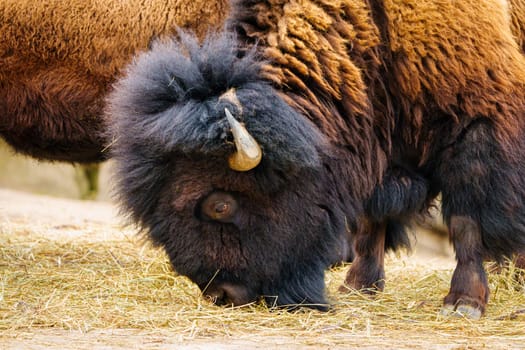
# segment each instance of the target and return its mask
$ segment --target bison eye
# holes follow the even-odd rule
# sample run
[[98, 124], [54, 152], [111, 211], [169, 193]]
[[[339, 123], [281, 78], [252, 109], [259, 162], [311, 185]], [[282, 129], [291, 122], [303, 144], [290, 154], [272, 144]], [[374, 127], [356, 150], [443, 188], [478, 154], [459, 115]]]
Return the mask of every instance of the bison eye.
[[227, 223], [232, 222], [234, 218], [238, 208], [238, 204], [234, 197], [229, 193], [217, 191], [212, 193], [205, 198], [201, 203], [198, 211], [199, 215], [202, 219], [222, 222]]

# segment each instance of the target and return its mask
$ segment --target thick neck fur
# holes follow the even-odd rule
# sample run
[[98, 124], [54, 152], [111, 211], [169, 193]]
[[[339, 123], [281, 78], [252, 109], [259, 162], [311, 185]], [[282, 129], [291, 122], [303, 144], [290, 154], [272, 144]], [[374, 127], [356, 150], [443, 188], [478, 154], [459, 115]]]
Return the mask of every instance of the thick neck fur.
[[280, 0], [258, 1], [243, 1], [233, 0], [228, 28], [236, 33], [242, 44], [250, 46], [255, 45], [268, 63], [263, 67], [264, 75], [282, 94], [282, 98], [291, 106], [312, 120], [334, 145], [359, 153], [362, 157], [364, 174], [376, 179], [382, 175], [385, 155], [379, 145], [369, 92], [367, 87], [376, 76], [380, 65], [377, 49], [381, 37], [371, 18], [366, 2], [314, 0], [300, 2]]
[[[416, 163], [422, 164], [432, 157], [434, 144], [441, 142], [439, 136], [434, 140], [435, 128], [444, 125], [460, 129], [479, 116], [484, 116], [497, 121], [499, 134], [511, 134], [521, 122], [514, 117], [520, 113], [523, 92], [518, 88], [524, 72], [516, 45], [522, 46], [520, 4], [512, 0], [508, 6], [499, 2], [437, 2], [430, 0], [410, 0], [399, 2], [388, 0], [291, 0], [245, 1], [233, 0], [228, 26], [245, 42], [258, 45], [264, 57], [270, 62], [266, 68], [266, 77], [283, 92], [288, 103], [308, 116], [335, 143], [349, 147], [380, 143], [384, 152], [390, 153], [392, 137], [420, 155]], [[454, 133], [456, 130], [441, 130], [438, 135]]]

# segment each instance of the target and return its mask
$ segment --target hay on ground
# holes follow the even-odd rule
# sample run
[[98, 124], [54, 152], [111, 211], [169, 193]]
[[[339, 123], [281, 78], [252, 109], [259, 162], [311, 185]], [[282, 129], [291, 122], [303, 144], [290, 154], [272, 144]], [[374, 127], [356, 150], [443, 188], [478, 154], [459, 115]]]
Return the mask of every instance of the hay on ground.
[[[327, 292], [334, 309], [326, 313], [304, 309], [296, 312], [270, 309], [263, 305], [250, 305], [242, 307], [217, 307], [201, 297], [198, 288], [187, 279], [174, 274], [163, 252], [144, 243], [131, 232], [121, 239], [97, 241], [81, 240], [74, 237], [57, 239], [47, 236], [42, 228], [32, 228], [27, 226], [3, 225], [0, 229], [0, 334], [13, 334], [39, 329], [62, 329], [79, 331], [83, 333], [109, 329], [129, 329], [166, 332], [177, 335], [181, 340], [202, 339], [249, 339], [254, 336], [269, 338], [291, 337], [297, 344], [332, 347], [353, 344], [389, 344], [395, 347], [416, 341], [421, 335], [434, 336], [436, 346], [456, 341], [478, 348], [485, 344], [523, 344], [525, 332], [525, 288], [513, 278], [520, 272], [513, 266], [499, 274], [489, 274], [491, 294], [486, 314], [480, 321], [440, 317], [439, 310], [448, 289], [453, 269], [435, 264], [420, 264], [405, 258], [389, 257], [386, 264], [387, 281], [385, 291], [372, 298], [356, 292], [346, 295], [338, 294], [337, 289], [344, 278], [346, 267], [336, 268], [326, 274]], [[101, 226], [95, 230], [113, 229]]]

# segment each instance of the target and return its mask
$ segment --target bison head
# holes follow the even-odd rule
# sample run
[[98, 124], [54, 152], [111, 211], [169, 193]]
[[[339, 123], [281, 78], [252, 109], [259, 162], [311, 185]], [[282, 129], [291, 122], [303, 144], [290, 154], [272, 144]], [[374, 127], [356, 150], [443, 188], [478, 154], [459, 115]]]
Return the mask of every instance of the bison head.
[[151, 50], [139, 56], [130, 66], [108, 98], [109, 126], [114, 140], [113, 151], [116, 162], [117, 194], [125, 212], [147, 232], [153, 241], [165, 249], [176, 272], [188, 277], [218, 304], [242, 305], [263, 298], [271, 305], [307, 305], [322, 309], [326, 307], [324, 292], [324, 271], [331, 264], [348, 257], [347, 224], [353, 222], [360, 209], [346, 194], [342, 159], [310, 120], [284, 102], [281, 93], [261, 77], [261, 61], [254, 50], [243, 52], [236, 46], [236, 38], [225, 34], [213, 36], [200, 45], [192, 36], [180, 32], [180, 39], [154, 43]]

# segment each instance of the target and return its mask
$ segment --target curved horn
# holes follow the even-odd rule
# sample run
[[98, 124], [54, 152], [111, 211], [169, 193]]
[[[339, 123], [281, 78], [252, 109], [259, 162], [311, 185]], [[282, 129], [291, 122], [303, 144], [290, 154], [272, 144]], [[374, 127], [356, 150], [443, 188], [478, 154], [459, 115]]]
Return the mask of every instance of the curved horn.
[[226, 117], [230, 125], [237, 151], [229, 157], [229, 165], [232, 170], [241, 171], [247, 171], [253, 169], [260, 163], [262, 156], [262, 151], [256, 140], [252, 137], [243, 125], [236, 120], [227, 108], [225, 108]]

